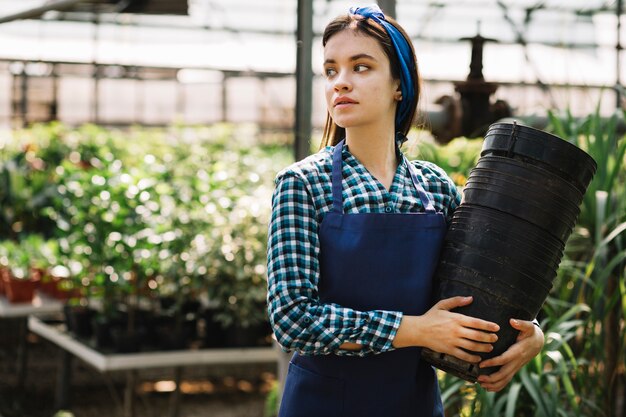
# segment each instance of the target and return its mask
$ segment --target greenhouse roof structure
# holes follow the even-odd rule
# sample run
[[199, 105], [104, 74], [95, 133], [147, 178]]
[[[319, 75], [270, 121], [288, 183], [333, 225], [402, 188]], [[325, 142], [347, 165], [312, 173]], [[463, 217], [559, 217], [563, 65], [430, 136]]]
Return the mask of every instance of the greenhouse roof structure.
[[[294, 35], [297, 28], [298, 0], [189, 0], [187, 15], [153, 15], [119, 12], [109, 6], [114, 0], [100, 1], [109, 4], [98, 17], [98, 30], [93, 25], [94, 17], [87, 6], [46, 12], [32, 18], [0, 23], [0, 59], [24, 59], [67, 62], [96, 62], [129, 65], [148, 65], [160, 67], [192, 68], [289, 74], [294, 72], [296, 63]], [[614, 85], [616, 78], [615, 52], [617, 37], [616, 1], [602, 0], [450, 0], [429, 1], [395, 0], [394, 13], [413, 38], [424, 77], [436, 79], [463, 79], [467, 71], [469, 44], [459, 40], [479, 34], [496, 41], [485, 49], [485, 76], [496, 81], [561, 83], [593, 85]], [[319, 35], [330, 18], [346, 11], [349, 5], [367, 5], [373, 1], [312, 0], [313, 33]], [[0, 19], [55, 2], [39, 0], [0, 0]], [[313, 63], [319, 62], [319, 38], [314, 38]]]
[[[195, 100], [221, 96], [221, 118], [229, 112], [229, 106], [239, 112], [239, 104], [228, 103], [231, 94], [226, 91], [226, 79], [296, 79], [296, 89], [285, 83], [260, 87], [255, 96], [266, 102], [261, 112], [277, 110], [283, 127], [295, 122], [297, 155], [305, 154], [305, 139], [311, 132], [310, 118], [322, 119], [311, 103], [317, 99], [312, 84], [320, 81], [322, 48], [320, 38], [326, 23], [352, 6], [370, 5], [372, 0], [23, 0], [0, 0], [0, 59], [13, 75], [14, 92], [20, 89], [18, 78], [56, 76], [72, 67], [68, 74], [94, 78], [94, 86], [89, 101], [98, 122], [98, 79], [173, 80], [179, 84], [201, 84], [217, 86]], [[626, 39], [621, 30], [623, 0], [378, 0], [379, 6], [404, 26], [415, 45], [421, 74], [425, 82], [447, 84], [453, 90], [468, 77], [472, 47], [470, 40], [478, 35], [487, 40], [482, 55], [482, 71], [486, 81], [513, 87], [533, 87], [532, 102], [524, 111], [544, 110], [573, 102], [587, 106], [613, 89], [617, 94], [617, 106], [622, 104], [621, 85], [626, 76], [626, 67], [621, 49]], [[577, 88], [583, 92], [574, 98], [568, 92], [557, 101], [550, 89]], [[55, 98], [44, 104], [50, 117], [57, 114]], [[12, 106], [25, 116], [27, 104], [13, 100]], [[266, 87], [284, 91], [267, 99], [263, 98]], [[449, 93], [431, 89], [433, 95], [425, 100], [438, 103], [435, 96]], [[501, 90], [499, 99], [512, 97], [512, 93]], [[454, 113], [449, 107], [446, 111], [448, 122]], [[198, 105], [198, 101], [181, 106], [187, 108]], [[85, 106], [75, 100], [73, 109]], [[285, 96], [295, 97], [295, 107]], [[27, 96], [25, 86], [21, 97]]]

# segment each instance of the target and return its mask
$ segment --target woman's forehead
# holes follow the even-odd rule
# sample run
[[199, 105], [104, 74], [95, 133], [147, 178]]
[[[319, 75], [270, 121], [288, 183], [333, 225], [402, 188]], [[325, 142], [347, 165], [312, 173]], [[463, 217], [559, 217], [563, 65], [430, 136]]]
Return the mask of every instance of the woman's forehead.
[[377, 40], [370, 36], [354, 30], [349, 29], [345, 29], [329, 38], [324, 49], [324, 56], [325, 60], [329, 59], [334, 60], [344, 57], [350, 57], [362, 54], [366, 54], [378, 59], [384, 57], [384, 53], [380, 45]]

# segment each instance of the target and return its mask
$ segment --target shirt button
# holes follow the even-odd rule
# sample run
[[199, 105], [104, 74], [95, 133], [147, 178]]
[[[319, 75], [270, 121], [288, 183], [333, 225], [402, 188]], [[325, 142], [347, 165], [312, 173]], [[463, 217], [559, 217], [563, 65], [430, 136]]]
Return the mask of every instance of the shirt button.
[[312, 320], [308, 317], [304, 317], [304, 319], [303, 319], [305, 323], [308, 323]]
[[385, 210], [386, 213], [391, 213], [393, 209], [392, 208], [391, 206], [386, 206], [384, 210]]

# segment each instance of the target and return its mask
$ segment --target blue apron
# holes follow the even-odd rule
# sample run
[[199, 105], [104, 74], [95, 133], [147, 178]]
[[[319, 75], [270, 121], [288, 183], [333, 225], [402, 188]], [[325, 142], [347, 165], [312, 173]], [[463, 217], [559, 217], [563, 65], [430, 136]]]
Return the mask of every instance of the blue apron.
[[[446, 229], [444, 215], [435, 212], [432, 202], [418, 181], [414, 167], [403, 158], [425, 209], [424, 213], [368, 213], [344, 214], [342, 188], [342, 140], [333, 150], [332, 182], [333, 208], [324, 218], [320, 227], [320, 270], [319, 295], [321, 303], [334, 303], [357, 310], [383, 310], [400, 311], [408, 315], [422, 315], [431, 307], [432, 280]], [[290, 363], [279, 414], [280, 417], [391, 417], [444, 416], [435, 371], [430, 365], [420, 360], [420, 348], [410, 347], [363, 357], [328, 355], [294, 355]]]

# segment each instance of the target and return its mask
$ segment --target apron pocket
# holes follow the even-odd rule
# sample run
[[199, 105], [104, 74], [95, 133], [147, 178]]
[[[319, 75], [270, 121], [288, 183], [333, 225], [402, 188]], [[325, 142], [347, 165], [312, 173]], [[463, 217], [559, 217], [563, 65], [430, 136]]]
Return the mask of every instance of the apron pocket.
[[320, 375], [293, 363], [290, 363], [284, 389], [280, 408], [279, 417], [338, 417], [342, 415], [343, 411], [344, 389], [344, 382], [342, 379]]

